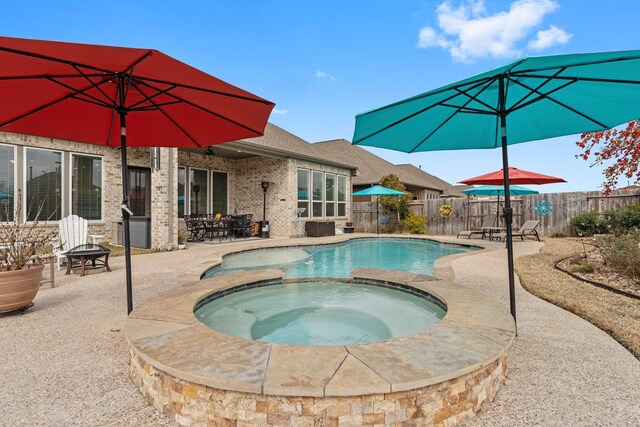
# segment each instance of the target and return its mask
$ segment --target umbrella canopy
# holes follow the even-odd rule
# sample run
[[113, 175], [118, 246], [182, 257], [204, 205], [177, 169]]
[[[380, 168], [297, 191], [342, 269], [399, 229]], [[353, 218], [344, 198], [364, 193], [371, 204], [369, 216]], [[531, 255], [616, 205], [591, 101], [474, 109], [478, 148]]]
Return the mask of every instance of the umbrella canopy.
[[[497, 196], [496, 214], [499, 212], [500, 196], [505, 194], [505, 190], [503, 186], [495, 185], [486, 185], [468, 189], [461, 191], [468, 195], [478, 195]], [[510, 194], [515, 195], [540, 194], [538, 191], [515, 185], [510, 185], [509, 190]]]
[[[566, 182], [564, 179], [556, 177], [518, 169], [513, 167], [508, 167], [509, 184], [519, 184], [540, 185], [554, 183]], [[492, 185], [499, 186], [504, 184], [504, 170], [500, 170], [472, 178], [466, 179], [458, 182], [470, 185]], [[463, 190], [464, 193], [469, 194], [477, 194], [475, 193], [467, 193], [467, 191], [476, 190], [472, 189], [470, 190]], [[504, 194], [504, 187], [497, 187], [503, 189], [501, 195]], [[518, 188], [515, 186], [510, 186], [510, 189]], [[519, 193], [522, 194], [533, 194], [531, 193]], [[512, 193], [517, 195], [517, 193]], [[476, 193], [480, 194], [484, 193]]]
[[[469, 195], [476, 195], [499, 196], [504, 195], [504, 187], [497, 185], [486, 185], [464, 190], [462, 192]], [[538, 191], [515, 185], [511, 185], [509, 189], [511, 195], [516, 195], [539, 194]]]
[[157, 147], [203, 147], [239, 139], [261, 136], [274, 104], [170, 57], [156, 50], [117, 47], [0, 37], [0, 130], [41, 136], [52, 137], [121, 148], [123, 187], [122, 209], [126, 264], [127, 300], [128, 313], [133, 310], [129, 221], [130, 216], [126, 149], [127, 145]]
[[397, 196], [406, 194], [406, 192], [399, 191], [394, 189], [387, 188], [380, 185], [376, 185], [371, 187], [361, 190], [352, 194], [352, 196]]
[[640, 50], [625, 51], [524, 58], [498, 68], [357, 116], [353, 143], [397, 150], [407, 152], [502, 147], [502, 152], [505, 193], [505, 215], [510, 303], [511, 315], [516, 319], [512, 232], [512, 209], [510, 204], [507, 145], [590, 131], [603, 130], [640, 117]]
[[378, 235], [379, 233], [379, 196], [401, 196], [407, 193], [393, 189], [388, 188], [380, 185], [376, 185], [371, 187], [361, 190], [352, 194], [352, 196], [378, 196], [376, 203], [376, 229]]

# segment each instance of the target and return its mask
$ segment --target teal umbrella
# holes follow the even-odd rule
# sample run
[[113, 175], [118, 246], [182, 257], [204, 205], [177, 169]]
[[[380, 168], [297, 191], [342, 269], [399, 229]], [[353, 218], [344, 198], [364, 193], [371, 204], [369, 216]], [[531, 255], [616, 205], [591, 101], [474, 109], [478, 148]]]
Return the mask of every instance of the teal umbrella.
[[510, 302], [511, 313], [516, 321], [512, 234], [512, 211], [510, 203], [507, 145], [590, 131], [603, 130], [640, 117], [640, 50], [629, 51], [593, 53], [524, 58], [507, 65], [357, 116], [353, 144], [378, 147], [407, 152], [491, 148], [502, 147], [505, 194], [504, 218], [506, 224]]
[[[497, 207], [496, 214], [499, 210], [499, 206], [500, 196], [505, 194], [505, 190], [503, 186], [493, 185], [488, 185], [484, 186], [480, 186], [476, 187], [470, 189], [462, 190], [462, 192], [468, 195], [476, 195], [497, 196]], [[535, 190], [529, 189], [525, 187], [513, 185], [509, 187], [509, 191], [511, 195], [516, 195], [539, 194], [539, 192]]]
[[352, 193], [352, 196], [377, 196], [376, 203], [376, 226], [377, 234], [379, 234], [379, 196], [399, 196], [407, 194], [401, 191], [396, 190], [381, 186], [382, 185], [376, 185], [354, 193]]

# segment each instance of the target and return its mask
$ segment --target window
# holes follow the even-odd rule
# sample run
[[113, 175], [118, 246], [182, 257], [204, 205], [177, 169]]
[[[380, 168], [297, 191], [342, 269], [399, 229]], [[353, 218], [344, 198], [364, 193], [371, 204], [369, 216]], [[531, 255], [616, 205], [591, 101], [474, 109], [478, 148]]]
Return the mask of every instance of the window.
[[325, 217], [334, 217], [336, 214], [336, 202], [337, 198], [336, 179], [336, 175], [327, 173], [325, 176], [326, 185], [325, 198], [326, 201], [325, 206]]
[[88, 220], [102, 220], [102, 159], [98, 157], [72, 154], [72, 161], [71, 195], [72, 207], [72, 213]]
[[321, 172], [313, 171], [313, 180], [312, 184], [313, 192], [313, 196], [312, 217], [322, 217], [324, 213], [323, 211], [324, 189], [324, 174]]
[[201, 169], [192, 169], [190, 171], [190, 213], [193, 215], [203, 215], [207, 213], [208, 207], [208, 171]]
[[228, 214], [228, 175], [226, 172], [212, 171], [212, 190], [213, 192], [212, 197], [213, 209], [212, 213], [219, 213], [222, 215]]
[[310, 176], [310, 171], [303, 169], [298, 169], [297, 200], [298, 198], [298, 209], [304, 209], [304, 211], [300, 212], [298, 216], [307, 218], [310, 216], [309, 205]]
[[337, 179], [338, 181], [338, 211], [337, 216], [342, 217], [346, 216], [346, 192], [347, 184], [346, 186], [347, 181], [346, 176], [338, 175]]
[[135, 168], [131, 167], [128, 169], [129, 177], [129, 204], [134, 216], [138, 216], [151, 217], [151, 174], [149, 169], [143, 168]]
[[62, 152], [27, 148], [25, 160], [25, 175], [26, 187], [25, 207], [26, 217], [28, 221], [34, 221], [38, 214], [38, 210], [42, 207], [38, 219], [41, 220], [61, 220], [62, 193], [61, 189], [62, 185]]
[[0, 145], [0, 220], [4, 221], [9, 220], [9, 221], [13, 220], [14, 210], [15, 184], [14, 180], [15, 172], [15, 147], [11, 146]]
[[178, 217], [183, 219], [185, 212], [185, 189], [186, 171], [184, 167], [178, 167], [178, 196], [177, 200], [178, 210]]

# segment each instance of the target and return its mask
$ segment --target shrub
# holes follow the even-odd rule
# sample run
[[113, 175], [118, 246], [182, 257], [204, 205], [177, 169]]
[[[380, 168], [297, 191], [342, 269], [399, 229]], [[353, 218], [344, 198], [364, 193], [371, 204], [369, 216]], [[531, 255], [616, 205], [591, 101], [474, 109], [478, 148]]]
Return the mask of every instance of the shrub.
[[609, 232], [603, 220], [602, 221], [596, 211], [590, 211], [590, 212], [579, 214], [572, 218], [570, 222], [571, 225], [574, 229], [576, 234], [582, 236], [591, 236], [595, 234], [603, 234]]
[[427, 220], [425, 216], [416, 214], [410, 211], [402, 222], [402, 228], [403, 232], [411, 234], [427, 234]]
[[584, 263], [579, 264], [572, 267], [571, 271], [575, 273], [590, 273], [594, 272], [594, 268], [591, 264], [582, 262]]
[[631, 205], [626, 207], [606, 212], [603, 220], [609, 230], [616, 235], [627, 234], [634, 232], [636, 230], [640, 230], [640, 205]]
[[608, 264], [619, 270], [637, 284], [640, 284], [640, 229], [632, 233], [616, 236], [611, 242], [611, 246], [603, 248], [601, 250], [605, 259]]

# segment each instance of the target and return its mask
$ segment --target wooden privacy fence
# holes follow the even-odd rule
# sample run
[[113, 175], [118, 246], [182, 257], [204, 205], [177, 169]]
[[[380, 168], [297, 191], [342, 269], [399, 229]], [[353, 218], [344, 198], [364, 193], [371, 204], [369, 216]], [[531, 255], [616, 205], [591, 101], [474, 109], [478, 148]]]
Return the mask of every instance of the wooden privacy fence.
[[[549, 236], [556, 234], [571, 235], [573, 231], [569, 221], [578, 214], [596, 210], [601, 215], [610, 210], [634, 204], [640, 204], [640, 193], [636, 190], [619, 191], [609, 196], [605, 196], [600, 192], [581, 192], [555, 193], [519, 196], [511, 199], [514, 212], [513, 226], [515, 231], [527, 220], [542, 220], [541, 234]], [[427, 219], [429, 233], [433, 235], [456, 235], [459, 231], [481, 226], [483, 215], [495, 215], [497, 208], [497, 197], [481, 198], [445, 198], [411, 202], [411, 212], [424, 215]], [[375, 202], [353, 202], [352, 219], [357, 231], [375, 232], [376, 219]], [[549, 202], [552, 209], [547, 216], [536, 214], [536, 203], [542, 201]], [[453, 215], [448, 218], [441, 218], [439, 211], [439, 207], [447, 203], [453, 207]], [[388, 227], [381, 226], [381, 232], [394, 226], [397, 221], [391, 214]], [[500, 198], [500, 214], [504, 205], [504, 199]], [[502, 218], [498, 218], [503, 227]]]

